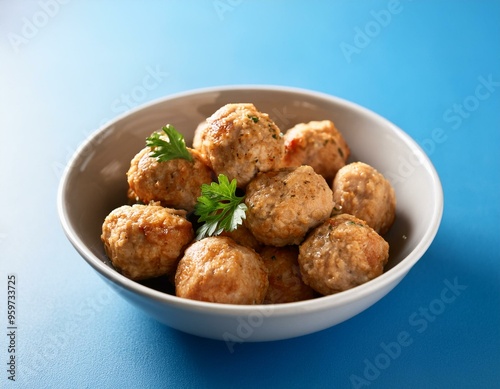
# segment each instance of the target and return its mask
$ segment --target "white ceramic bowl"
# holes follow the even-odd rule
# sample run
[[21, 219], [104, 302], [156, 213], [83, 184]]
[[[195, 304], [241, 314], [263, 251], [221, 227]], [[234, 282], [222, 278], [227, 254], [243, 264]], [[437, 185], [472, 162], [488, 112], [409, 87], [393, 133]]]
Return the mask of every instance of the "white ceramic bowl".
[[[75, 154], [63, 175], [58, 194], [58, 210], [65, 233], [78, 252], [116, 292], [132, 304], [166, 325], [191, 334], [232, 342], [277, 340], [313, 333], [347, 320], [375, 303], [395, 287], [426, 251], [438, 231], [443, 209], [443, 198], [441, 184], [433, 166], [420, 147], [398, 127], [373, 112], [347, 101], [321, 93], [288, 87], [266, 86], [233, 86], [197, 90], [165, 97], [142, 106], [119, 117], [90, 136]], [[297, 123], [318, 120], [331, 119], [342, 133], [351, 149], [351, 161], [360, 160], [373, 166], [392, 181], [397, 197], [397, 215], [395, 223], [386, 238], [390, 245], [390, 258], [384, 274], [358, 287], [333, 295], [301, 302], [272, 305], [245, 306], [211, 303], [182, 299], [162, 291], [158, 283], [139, 283], [128, 279], [115, 271], [106, 256], [100, 238], [102, 221], [111, 210], [126, 203], [126, 173], [132, 158], [145, 144], [146, 137], [167, 123], [174, 125], [190, 143], [196, 126], [225, 103], [251, 102], [261, 111], [269, 114], [283, 132]]]

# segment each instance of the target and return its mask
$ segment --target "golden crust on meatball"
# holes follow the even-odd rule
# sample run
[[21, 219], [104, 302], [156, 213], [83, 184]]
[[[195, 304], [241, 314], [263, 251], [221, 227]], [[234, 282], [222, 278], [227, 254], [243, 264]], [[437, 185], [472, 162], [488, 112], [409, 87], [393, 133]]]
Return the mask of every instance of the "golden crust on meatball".
[[262, 304], [268, 288], [267, 270], [260, 256], [252, 249], [239, 245], [230, 238], [217, 236], [203, 239], [195, 242], [187, 248], [178, 265], [175, 278], [176, 296], [201, 301], [232, 304]]
[[333, 199], [332, 192], [326, 181], [309, 166], [290, 167], [258, 174], [250, 183], [246, 189], [245, 203], [248, 207], [245, 224], [256, 238], [264, 244], [278, 247], [301, 243], [308, 231], [322, 222], [331, 215], [333, 207]]
[[389, 230], [395, 219], [396, 199], [395, 192], [389, 181], [373, 167], [365, 163], [360, 162], [356, 162], [347, 165], [340, 169], [333, 182], [333, 195], [336, 208], [340, 209], [342, 213], [347, 213], [355, 216], [363, 220], [378, 233], [382, 235]]
[[207, 166], [212, 166], [206, 152], [205, 151], [203, 146], [203, 142], [206, 134], [209, 128], [209, 126], [206, 120], [200, 122], [194, 132], [192, 144], [192, 148], [198, 151], [199, 155]]
[[347, 214], [342, 214], [329, 219], [313, 230], [300, 246], [298, 260], [304, 282], [323, 295], [327, 295], [343, 291], [362, 284], [382, 274], [384, 267], [388, 260], [389, 254], [389, 246], [386, 241], [362, 220]]
[[243, 224], [238, 225], [236, 229], [232, 231], [225, 231], [221, 232], [220, 236], [226, 236], [231, 238], [237, 243], [243, 246], [248, 247], [258, 252], [262, 245], [253, 235], [247, 227]]
[[193, 225], [185, 218], [186, 212], [166, 208], [156, 205], [142, 205], [136, 204], [132, 206], [125, 205], [113, 210], [106, 218], [103, 224], [101, 238], [107, 255], [117, 270], [130, 279], [137, 280], [157, 277], [175, 272], [178, 261], [185, 247], [194, 239]]
[[342, 135], [337, 129], [332, 121], [327, 120], [297, 124], [286, 132], [284, 136], [285, 147], [284, 166], [291, 166], [309, 165], [329, 183], [333, 180], [337, 171], [344, 166], [350, 154], [350, 150]]
[[134, 194], [137, 199], [144, 203], [148, 203], [152, 201], [160, 201], [163, 206], [179, 209], [183, 209], [189, 212], [193, 210], [196, 203], [197, 199], [201, 194], [201, 184], [212, 182], [212, 171], [205, 163], [199, 152], [193, 149], [188, 149], [193, 158], [193, 162], [183, 159], [173, 159], [168, 161], [160, 162], [150, 156], [151, 148], [147, 147], [139, 152], [131, 161], [131, 165], [127, 173], [127, 177], [130, 190], [128, 192]]
[[306, 300], [316, 297], [315, 291], [303, 282], [300, 272], [298, 262], [298, 246], [289, 246], [281, 247], [265, 246], [259, 253], [268, 271], [269, 287], [264, 302], [266, 304], [272, 304], [285, 303]]
[[203, 141], [205, 134], [208, 129], [208, 124], [205, 119], [204, 121], [200, 122], [194, 132], [194, 134], [192, 144], [193, 149], [195, 149], [199, 151], [199, 152], [203, 154], [202, 147]]
[[253, 104], [227, 104], [215, 112], [212, 116], [207, 119], [208, 126], [197, 135], [197, 144], [201, 141], [199, 148], [206, 154], [215, 173], [225, 175], [231, 180], [236, 179], [239, 187], [243, 189], [257, 173], [272, 170], [280, 167], [284, 152], [284, 145], [282, 135], [280, 130], [267, 114], [259, 112]]

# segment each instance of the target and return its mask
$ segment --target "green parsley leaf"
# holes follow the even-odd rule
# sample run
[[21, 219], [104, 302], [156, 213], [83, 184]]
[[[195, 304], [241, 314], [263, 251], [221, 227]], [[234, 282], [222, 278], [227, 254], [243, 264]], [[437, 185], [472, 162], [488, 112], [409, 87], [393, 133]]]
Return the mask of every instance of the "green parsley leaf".
[[150, 156], [155, 158], [160, 162], [168, 161], [174, 159], [185, 159], [189, 161], [193, 161], [193, 158], [187, 149], [183, 135], [178, 132], [172, 125], [168, 124], [161, 129], [167, 136], [167, 140], [161, 138], [161, 134], [158, 132], [154, 133], [146, 139], [146, 145], [152, 149]]
[[362, 227], [365, 227], [365, 225], [363, 225], [363, 224], [351, 221], [347, 221], [346, 224], [349, 225], [354, 225]]
[[218, 183], [213, 182], [210, 184], [203, 184], [201, 188], [201, 195], [197, 200], [194, 213], [199, 217], [198, 221], [203, 224], [198, 228], [197, 233], [196, 240], [200, 240], [208, 236], [214, 236], [218, 235], [224, 231], [233, 231], [240, 225], [246, 217], [247, 206], [243, 202], [245, 196], [236, 196], [237, 181], [234, 179], [230, 182], [225, 175], [219, 174], [218, 179]]

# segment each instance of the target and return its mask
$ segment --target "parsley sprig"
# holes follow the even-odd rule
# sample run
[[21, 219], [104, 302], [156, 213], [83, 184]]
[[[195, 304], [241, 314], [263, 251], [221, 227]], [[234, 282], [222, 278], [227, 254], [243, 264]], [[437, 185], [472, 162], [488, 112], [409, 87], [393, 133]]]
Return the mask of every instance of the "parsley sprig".
[[214, 236], [218, 235], [224, 231], [233, 231], [242, 223], [246, 216], [247, 207], [243, 202], [245, 196], [237, 196], [236, 193], [237, 182], [234, 178], [230, 183], [225, 175], [219, 174], [218, 179], [218, 183], [213, 182], [210, 184], [203, 184], [201, 188], [201, 195], [197, 200], [194, 213], [199, 216], [198, 222], [203, 223], [198, 229], [197, 232], [196, 240], [200, 240], [208, 236]]
[[162, 134], [158, 132], [154, 133], [146, 139], [146, 146], [151, 147], [152, 150], [150, 156], [155, 158], [160, 162], [168, 161], [173, 159], [177, 159], [181, 158], [189, 161], [193, 161], [193, 158], [187, 149], [183, 135], [178, 132], [172, 125], [168, 124], [161, 129], [167, 136], [167, 140], [161, 138]]

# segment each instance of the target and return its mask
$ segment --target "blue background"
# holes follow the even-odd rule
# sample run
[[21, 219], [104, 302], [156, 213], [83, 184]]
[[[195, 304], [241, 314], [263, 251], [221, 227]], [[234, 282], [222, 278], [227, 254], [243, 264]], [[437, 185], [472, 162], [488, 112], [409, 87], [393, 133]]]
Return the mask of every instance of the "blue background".
[[[167, 1], [0, 1], [0, 6], [0, 197], [0, 369], [0, 386], [18, 388], [127, 388], [196, 387], [219, 388], [500, 388], [500, 158], [500, 1], [251, 1], [247, 0]], [[158, 97], [195, 88], [232, 84], [273, 84], [302, 87], [332, 94], [366, 106], [396, 123], [424, 147], [441, 177], [446, 200], [441, 227], [430, 249], [405, 278], [389, 295], [361, 314], [337, 326], [309, 336], [271, 343], [236, 344], [232, 353], [225, 343], [190, 336], [165, 327], [139, 312], [112, 292], [80, 257], [65, 238], [56, 212], [56, 193], [63, 168], [79, 144], [102, 123], [131, 108]], [[17, 370], [15, 383], [7, 380], [7, 315], [5, 307], [8, 273], [17, 275]], [[405, 346], [394, 346], [403, 337]]]

